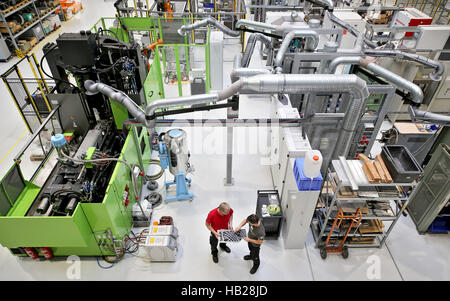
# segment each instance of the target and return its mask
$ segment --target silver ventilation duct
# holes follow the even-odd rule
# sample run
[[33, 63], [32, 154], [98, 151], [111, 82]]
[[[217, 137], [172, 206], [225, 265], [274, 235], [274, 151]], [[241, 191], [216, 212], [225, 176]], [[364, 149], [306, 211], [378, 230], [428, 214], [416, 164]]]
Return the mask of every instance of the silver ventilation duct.
[[334, 5], [333, 0], [317, 0], [317, 2], [322, 3], [326, 8], [327, 6], [328, 10], [332, 10], [334, 9]]
[[[340, 26], [345, 29], [354, 36], [357, 37], [360, 35], [360, 32], [354, 28], [354, 27], [349, 24], [346, 23], [335, 16], [332, 13], [328, 12], [327, 13], [327, 14], [330, 20], [334, 23]], [[374, 42], [366, 38], [364, 38], [364, 42], [368, 47], [372, 48], [376, 48], [378, 45]]]
[[400, 88], [404, 89], [410, 92], [413, 96], [412, 100], [419, 105], [422, 101], [423, 97], [423, 93], [421, 88], [413, 83], [394, 73], [376, 64], [365, 59], [360, 59], [360, 65], [377, 75], [378, 75]]
[[230, 74], [232, 84], [233, 83], [240, 79], [242, 77], [248, 77], [261, 74], [268, 74], [272, 73], [268, 70], [266, 69], [261, 69], [243, 68], [236, 68], [235, 70], [234, 68]]
[[368, 50], [370, 49], [364, 51], [364, 54], [374, 57], [394, 57], [394, 58], [417, 62], [424, 65], [435, 69], [435, 71], [429, 74], [430, 78], [435, 81], [440, 81], [444, 72], [444, 68], [443, 64], [439, 62], [420, 55], [410, 53], [406, 53], [398, 50]]
[[238, 93], [243, 85], [239, 80], [223, 90], [214, 93], [206, 94], [202, 94], [184, 97], [173, 98], [165, 99], [160, 99], [152, 101], [146, 108], [145, 113], [150, 118], [145, 125], [149, 128], [154, 128], [155, 122], [154, 114], [157, 109], [169, 108], [173, 107], [186, 106], [198, 104], [214, 103], [218, 101], [224, 100]]
[[362, 59], [358, 56], [352, 57], [348, 57], [342, 56], [336, 58], [331, 61], [328, 68], [330, 74], [334, 74], [335, 73], [338, 66], [341, 65], [348, 64], [355, 65], [359, 65], [360, 63], [360, 59]]
[[[421, 88], [412, 82], [406, 80], [401, 76], [365, 59], [361, 59], [357, 60], [356, 57], [343, 58], [341, 57], [333, 60], [330, 64], [330, 72], [334, 72], [337, 66], [341, 64], [355, 64], [360, 65], [377, 75], [382, 77], [389, 82], [402, 89], [409, 91], [412, 95], [412, 101], [417, 104], [421, 104], [423, 99], [423, 93]], [[410, 105], [408, 109], [411, 118], [414, 123], [417, 120], [429, 121], [430, 122], [442, 124], [450, 124], [450, 116], [441, 115], [417, 109], [415, 106]], [[439, 74], [440, 67], [435, 73]]]
[[253, 28], [257, 28], [263, 30], [269, 30], [273, 31], [276, 30], [277, 26], [271, 24], [254, 21], [245, 19], [241, 19], [237, 21], [235, 25], [236, 28], [240, 28], [244, 26]]
[[450, 125], [450, 116], [446, 116], [429, 112], [417, 109], [411, 105], [408, 108], [409, 113], [413, 122], [417, 120], [426, 121], [438, 124], [446, 125]]
[[230, 36], [234, 37], [238, 37], [241, 33], [238, 31], [234, 31], [230, 29], [226, 26], [215, 19], [211, 17], [204, 19], [196, 22], [192, 24], [186, 25], [181, 26], [177, 31], [179, 35], [184, 36], [188, 33], [187, 32], [191, 31], [198, 28], [203, 27], [209, 24], [210, 25], [215, 27], [224, 33]]
[[146, 124], [146, 119], [145, 112], [130, 98], [123, 92], [116, 89], [105, 84], [101, 83], [96, 83], [91, 80], [87, 80], [84, 82], [84, 86], [88, 92], [92, 93], [96, 93], [100, 92], [111, 99], [122, 104], [126, 108], [130, 114], [136, 118], [141, 124]]
[[411, 82], [396, 74], [380, 66], [365, 59], [358, 57], [339, 57], [331, 61], [329, 68], [330, 73], [334, 73], [336, 69], [339, 65], [346, 64], [360, 65], [377, 75], [382, 77], [393, 84], [398, 87], [406, 90], [410, 92], [413, 96], [412, 100], [419, 105], [422, 101], [423, 97], [423, 93], [421, 88]]
[[354, 75], [339, 75], [317, 74], [265, 74], [239, 79], [242, 83], [241, 94], [261, 94], [284, 93], [295, 94], [315, 92], [327, 92], [334, 93], [347, 92], [353, 95], [353, 97], [363, 99], [367, 98], [369, 94], [365, 81]]
[[247, 94], [263, 94], [286, 93], [296, 94], [313, 92], [348, 93], [352, 95], [353, 101], [348, 110], [345, 116], [343, 128], [340, 133], [336, 149], [336, 155], [346, 155], [350, 146], [359, 118], [364, 107], [364, 103], [369, 94], [365, 81], [354, 75], [305, 74], [264, 74], [241, 78], [225, 89], [215, 93], [198, 95], [168, 99], [163, 99], [155, 100], [147, 106], [145, 112], [123, 93], [101, 83], [95, 83], [89, 80], [85, 82], [86, 89], [90, 92], [101, 92], [113, 100], [119, 102], [125, 106], [130, 113], [141, 123], [150, 129], [153, 129], [155, 125], [155, 111], [159, 109], [197, 104], [214, 103], [218, 101], [226, 99], [238, 93]]
[[319, 37], [318, 33], [312, 30], [296, 30], [290, 32], [285, 36], [279, 49], [276, 57], [274, 63], [274, 67], [280, 67], [282, 66], [285, 54], [288, 49], [291, 42], [294, 38], [306, 38], [305, 50], [312, 51], [316, 49], [319, 41]]
[[253, 54], [256, 43], [259, 41], [265, 45], [266, 49], [272, 49], [272, 42], [270, 38], [262, 34], [258, 33], [252, 33], [249, 37], [247, 41], [247, 44], [242, 59], [242, 67], [248, 67], [252, 54]]
[[241, 68], [242, 66], [242, 53], [237, 53], [239, 54], [236, 54], [234, 58], [233, 69]]

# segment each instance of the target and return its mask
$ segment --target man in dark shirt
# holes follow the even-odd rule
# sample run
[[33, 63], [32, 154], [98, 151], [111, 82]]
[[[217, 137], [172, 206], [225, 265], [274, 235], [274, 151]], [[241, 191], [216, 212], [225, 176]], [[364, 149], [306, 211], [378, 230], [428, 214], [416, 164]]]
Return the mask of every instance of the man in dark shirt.
[[[218, 230], [227, 229], [232, 230], [233, 211], [230, 207], [228, 203], [224, 202], [217, 208], [210, 211], [207, 217], [205, 225], [211, 232], [210, 240], [212, 259], [213, 257], [213, 262], [218, 263], [218, 251], [217, 246], [219, 237]], [[220, 248], [229, 254], [231, 252], [230, 248], [224, 243], [220, 243]]]
[[264, 227], [261, 222], [260, 218], [256, 215], [252, 214], [242, 221], [240, 225], [235, 229], [236, 232], [240, 230], [247, 222], [249, 225], [248, 237], [243, 239], [248, 242], [248, 246], [251, 254], [244, 256], [244, 260], [253, 260], [253, 266], [250, 271], [250, 274], [254, 274], [258, 269], [260, 265], [260, 258], [259, 256], [261, 244], [263, 243], [265, 235], [265, 231]]

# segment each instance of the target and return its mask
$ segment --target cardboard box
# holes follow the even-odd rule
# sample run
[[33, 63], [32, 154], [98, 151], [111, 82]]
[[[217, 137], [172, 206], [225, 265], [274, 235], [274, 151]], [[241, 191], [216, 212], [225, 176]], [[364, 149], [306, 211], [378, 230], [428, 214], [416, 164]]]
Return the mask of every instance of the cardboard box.
[[19, 40], [18, 43], [19, 48], [21, 49], [22, 53], [27, 53], [30, 49], [31, 51], [32, 46], [31, 45], [28, 41], [24, 40]]
[[16, 22], [15, 21], [11, 21], [6, 23], [8, 24], [6, 26], [5, 23], [1, 22], [3, 23], [0, 23], [0, 27], [7, 28], [5, 27], [13, 28], [16, 24]]
[[33, 37], [27, 41], [32, 45], [30, 46], [34, 47], [38, 42], [38, 41], [36, 37]]
[[59, 16], [57, 15], [51, 15], [45, 20], [49, 20], [49, 22], [51, 22], [53, 30], [54, 29], [55, 29], [61, 26], [61, 22]]
[[66, 18], [69, 19], [73, 17], [73, 14], [72, 10], [67, 9], [65, 12]]
[[74, 2], [73, 4], [67, 7], [67, 10], [69, 10], [74, 14], [75, 14], [81, 10], [82, 9], [82, 5], [81, 2]]
[[64, 10], [64, 8], [68, 8], [69, 7], [75, 3], [75, 1], [71, 0], [62, 0], [60, 1], [61, 5], [61, 6]]

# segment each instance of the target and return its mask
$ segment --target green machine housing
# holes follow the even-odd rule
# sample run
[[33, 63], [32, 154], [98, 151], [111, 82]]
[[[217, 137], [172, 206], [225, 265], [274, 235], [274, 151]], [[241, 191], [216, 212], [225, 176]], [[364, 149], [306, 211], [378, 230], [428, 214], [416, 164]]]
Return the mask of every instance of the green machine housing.
[[[41, 248], [49, 248], [55, 256], [112, 256], [116, 255], [124, 237], [129, 234], [132, 227], [132, 209], [136, 201], [131, 180], [132, 174], [126, 164], [119, 162], [111, 162], [113, 169], [105, 176], [107, 183], [103, 186], [100, 196], [89, 201], [79, 201], [71, 214], [60, 214], [49, 216], [30, 214], [36, 207], [37, 200], [48, 188], [48, 179], [62, 167], [60, 163], [55, 163], [58, 151], [53, 147], [46, 155], [45, 159], [31, 177], [24, 177], [26, 168], [21, 168], [25, 163], [21, 161], [22, 152], [0, 183], [0, 244], [16, 256], [28, 256], [24, 248], [32, 247], [42, 256]], [[88, 140], [89, 131], [94, 130], [92, 114], [84, 114], [79, 98], [83, 98], [86, 106], [96, 105], [102, 120], [108, 123], [108, 129], [123, 138], [118, 153], [113, 155], [131, 165], [141, 166], [141, 170], [147, 170], [151, 155], [151, 147], [149, 141], [149, 134], [145, 128], [127, 125], [124, 129], [125, 121], [132, 118], [121, 104], [107, 99], [102, 100], [100, 96], [77, 95], [63, 82], [56, 85], [57, 93], [45, 94], [54, 107], [38, 130], [30, 140], [36, 139], [39, 131], [49, 124], [51, 120], [62, 119], [62, 133], [72, 133], [79, 138], [76, 145], [69, 147], [79, 150], [81, 145]], [[117, 43], [110, 38], [103, 38], [101, 33], [98, 44], [104, 53], [100, 68], [108, 63], [106, 53], [111, 53], [114, 61], [118, 61], [123, 51], [128, 51], [135, 59], [134, 78], [138, 79], [138, 93], [129, 96], [139, 98], [138, 104], [143, 107], [154, 100], [165, 97], [162, 73], [166, 66], [166, 52], [175, 49], [181, 49], [186, 52], [186, 60], [188, 60], [188, 47], [204, 47], [207, 92], [210, 88], [209, 69], [209, 38], [206, 45], [189, 45], [186, 39], [184, 44], [170, 45], [165, 43], [156, 48], [153, 60], [146, 69], [147, 62], [141, 60], [138, 49], [130, 48], [119, 49], [110, 46]], [[76, 74], [76, 67], [69, 71], [64, 68], [68, 63], [60, 62], [64, 48], [57, 47], [60, 43], [48, 47], [46, 60], [53, 75], [57, 78], [66, 78], [66, 73], [72, 73], [81, 91], [84, 80], [93, 78], [90, 74]], [[164, 38], [160, 24], [165, 20], [157, 18], [128, 18], [122, 20], [130, 31], [143, 26], [142, 22], [148, 22], [152, 42], [158, 38]], [[107, 152], [94, 143], [87, 143], [86, 148], [82, 151], [86, 159], [95, 158], [96, 151]], [[102, 74], [101, 81], [107, 84], [122, 83], [108, 80], [114, 78], [111, 71]], [[86, 173], [94, 172], [100, 167], [85, 163]], [[180, 59], [176, 58], [179, 89], [181, 86]], [[129, 42], [124, 33], [120, 34], [111, 28], [125, 43]], [[78, 125], [78, 131], [83, 128], [81, 134], [71, 127], [73, 123]], [[129, 203], [124, 200], [125, 191], [128, 195]], [[139, 192], [143, 181], [137, 181]], [[188, 20], [182, 19], [182, 23], [187, 24]], [[121, 86], [114, 87], [123, 90]], [[102, 28], [107, 28], [104, 23]], [[93, 31], [97, 33], [97, 27]], [[46, 183], [41, 182], [46, 179]]]
[[[0, 244], [9, 249], [12, 254], [19, 256], [28, 256], [23, 247], [33, 247], [42, 255], [38, 248], [45, 247], [50, 248], [55, 256], [68, 256], [72, 255], [85, 256], [116, 255], [115, 248], [120, 247], [119, 241], [130, 232], [132, 225], [132, 207], [136, 201], [133, 189], [128, 190], [130, 202], [126, 205], [123, 199], [123, 193], [127, 187], [131, 187], [131, 174], [129, 168], [123, 163], [117, 162], [107, 185], [103, 200], [96, 200], [96, 202], [79, 202], [70, 216], [26, 216], [42, 188], [30, 181], [24, 180], [18, 160], [3, 178], [0, 184]], [[140, 145], [136, 145], [135, 132], [130, 131], [121, 151], [119, 159], [126, 161], [132, 164], [139, 164], [139, 157], [151, 158], [147, 132], [143, 127], [137, 140]], [[49, 160], [39, 169], [43, 169], [46, 164], [51, 164]], [[148, 167], [148, 161], [144, 161], [144, 165]], [[56, 153], [55, 148], [51, 151]]]

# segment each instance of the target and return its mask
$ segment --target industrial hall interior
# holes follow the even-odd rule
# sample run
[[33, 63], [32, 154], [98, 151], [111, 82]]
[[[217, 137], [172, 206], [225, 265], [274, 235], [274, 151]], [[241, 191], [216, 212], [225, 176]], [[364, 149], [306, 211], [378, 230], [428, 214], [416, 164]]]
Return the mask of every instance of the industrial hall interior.
[[450, 281], [450, 0], [21, 0], [0, 1], [0, 128], [0, 280], [241, 281]]

